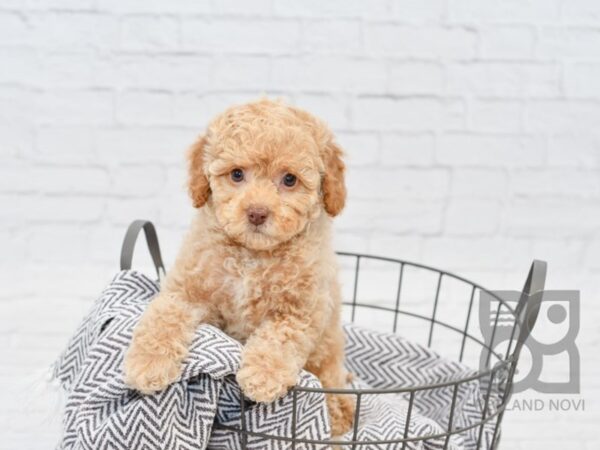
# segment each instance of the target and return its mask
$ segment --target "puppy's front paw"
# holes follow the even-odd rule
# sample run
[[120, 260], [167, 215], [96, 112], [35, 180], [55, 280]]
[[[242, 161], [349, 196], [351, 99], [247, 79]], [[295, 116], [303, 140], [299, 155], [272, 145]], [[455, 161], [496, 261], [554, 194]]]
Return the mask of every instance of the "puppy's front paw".
[[244, 394], [253, 401], [267, 403], [272, 402], [286, 394], [288, 390], [296, 384], [298, 375], [297, 369], [290, 363], [278, 358], [273, 358], [273, 355], [254, 355], [250, 352], [245, 353], [241, 369], [238, 371], [236, 379]]
[[139, 391], [144, 394], [151, 394], [164, 389], [179, 378], [181, 372], [181, 368], [179, 360], [167, 355], [158, 355], [146, 352], [133, 346], [126, 355], [125, 362], [125, 383], [129, 386]]

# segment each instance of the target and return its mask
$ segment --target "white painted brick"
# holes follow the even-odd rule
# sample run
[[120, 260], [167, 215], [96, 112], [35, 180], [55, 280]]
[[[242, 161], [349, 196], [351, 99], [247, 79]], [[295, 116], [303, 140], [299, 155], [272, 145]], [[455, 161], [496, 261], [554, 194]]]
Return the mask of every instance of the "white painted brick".
[[31, 185], [36, 191], [41, 193], [62, 194], [105, 194], [109, 192], [110, 179], [106, 170], [94, 167], [79, 167], [75, 166], [71, 167], [35, 166], [28, 171], [28, 175]]
[[421, 254], [422, 238], [413, 235], [407, 236], [378, 233], [369, 241], [369, 252], [376, 255], [387, 256], [393, 258], [398, 258], [409, 261], [416, 261], [421, 260]]
[[467, 105], [465, 101], [466, 100], [450, 97], [443, 102], [443, 110], [442, 123], [440, 124], [440, 128], [446, 131], [456, 131], [465, 130], [467, 126]]
[[460, 166], [486, 166], [490, 167], [507, 166], [515, 167], [532, 166], [538, 166], [543, 163], [544, 153], [544, 141], [538, 138], [525, 136], [495, 135], [449, 134], [439, 138], [436, 156], [436, 160], [444, 164]]
[[164, 170], [160, 167], [156, 166], [140, 165], [132, 166], [119, 166], [114, 170], [113, 179], [112, 193], [121, 197], [135, 197], [139, 196], [148, 198], [159, 193], [163, 187], [165, 182]]
[[597, 51], [600, 41], [600, 29], [594, 28], [578, 28], [554, 27], [543, 27], [539, 33], [536, 49], [536, 56], [547, 59], [568, 59], [575, 58], [579, 60], [599, 60], [600, 56]]
[[220, 0], [217, 2], [212, 2], [212, 13], [216, 14], [231, 15], [241, 15], [264, 16], [268, 16], [272, 14], [272, 0], [256, 0], [248, 2], [236, 0]]
[[338, 96], [325, 96], [321, 94], [303, 94], [297, 96], [294, 103], [301, 108], [310, 111], [318, 117], [323, 120], [333, 129], [346, 129], [348, 126], [348, 116], [345, 98]]
[[120, 25], [120, 47], [125, 50], [156, 50], [177, 49], [179, 42], [179, 22], [176, 18], [166, 17], [138, 16], [127, 16], [122, 19]]
[[336, 139], [343, 150], [345, 154], [344, 160], [347, 165], [356, 167], [368, 165], [374, 165], [378, 163], [380, 158], [379, 141], [378, 137], [372, 133], [336, 133]]
[[36, 183], [31, 177], [28, 165], [21, 161], [16, 161], [11, 164], [5, 164], [0, 167], [0, 192], [5, 193], [34, 193], [36, 189], [32, 182]]
[[99, 10], [104, 11], [120, 13], [149, 14], [185, 14], [190, 15], [211, 13], [211, 0], [181, 0], [166, 2], [158, 0], [95, 0], [96, 6]]
[[600, 211], [597, 207], [597, 200], [582, 200], [576, 201], [566, 198], [548, 198], [532, 197], [528, 198], [515, 199], [508, 207], [506, 217], [506, 232], [516, 236], [551, 237], [557, 238], [574, 237], [582, 238], [594, 235], [600, 226]]
[[345, 232], [342, 230], [337, 229], [333, 234], [333, 244], [335, 249], [339, 251], [360, 252], [366, 252], [368, 248], [368, 238], [362, 235], [358, 235], [352, 232]]
[[100, 67], [93, 77], [101, 85], [129, 89], [142, 89], [180, 91], [200, 91], [212, 82], [213, 76], [213, 58], [206, 56], [200, 56], [189, 54], [168, 54], [160, 58], [157, 58], [147, 54], [121, 54], [111, 59], [111, 65]]
[[207, 123], [209, 113], [203, 108], [205, 99], [193, 94], [188, 94], [177, 96], [167, 92], [130, 91], [122, 94], [117, 101], [117, 120], [128, 125], [181, 125], [190, 126]]
[[444, 76], [442, 67], [438, 63], [422, 62], [397, 62], [391, 64], [389, 88], [391, 93], [412, 95], [417, 94], [438, 94], [442, 92], [444, 83]]
[[[0, 243], [4, 255], [0, 259], [0, 267], [2, 268], [6, 265], [19, 266], [22, 264], [26, 263], [27, 259], [29, 256], [27, 252], [27, 237], [23, 231], [23, 227], [21, 226], [12, 230], [7, 229], [10, 224], [4, 223], [3, 229], [0, 232]], [[3, 294], [0, 294], [0, 303], [2, 303], [3, 297], [9, 297], [11, 294], [9, 286], [6, 286], [7, 288]], [[7, 285], [12, 283], [6, 283]]]
[[0, 208], [0, 218], [2, 221], [3, 229], [17, 227], [25, 222], [26, 218], [25, 211], [26, 203], [30, 204], [34, 203], [28, 200], [33, 196], [24, 197], [23, 194], [15, 193], [0, 193], [0, 203], [2, 204], [2, 208]]
[[559, 169], [546, 170], [532, 169], [519, 170], [512, 172], [510, 182], [511, 190], [515, 195], [536, 196], [546, 196], [551, 198], [564, 197], [572, 197], [576, 199], [585, 198], [592, 198], [600, 196], [600, 178], [596, 171], [575, 170], [564, 168]]
[[92, 10], [95, 0], [3, 0], [2, 5], [2, 9], [14, 11], [27, 11], [54, 10], [58, 9], [67, 10], [78, 10], [76, 11]]
[[447, 205], [444, 222], [444, 234], [451, 236], [492, 236], [499, 228], [501, 221], [503, 210], [502, 205], [498, 202], [487, 199], [483, 200], [473, 199], [453, 199]]
[[36, 101], [39, 95], [28, 89], [11, 86], [0, 86], [0, 119], [3, 125], [10, 128], [15, 127], [31, 129], [33, 125], [36, 107]]
[[387, 17], [390, 11], [389, 2], [385, 0], [375, 0], [367, 2], [359, 0], [332, 0], [325, 2], [317, 0], [307, 0], [300, 2], [293, 0], [278, 0], [274, 2], [274, 10], [276, 15], [287, 17], [364, 17], [368, 18], [375, 17]]
[[[214, 87], [228, 90], [235, 89], [259, 89], [268, 90], [270, 87], [270, 61], [268, 57], [246, 56], [219, 56], [213, 64], [214, 78]], [[202, 83], [198, 83], [197, 86], [202, 86]]]
[[35, 44], [42, 48], [48, 49], [75, 50], [90, 49], [104, 50], [114, 48], [118, 40], [118, 23], [116, 17], [110, 15], [82, 12], [61, 11], [44, 14], [38, 14], [31, 16], [31, 25], [33, 29], [32, 38], [36, 38]]
[[415, 27], [385, 23], [368, 23], [365, 30], [367, 49], [374, 54], [383, 55], [392, 55], [405, 57], [451, 59], [469, 59], [474, 57], [476, 53], [476, 35], [474, 31], [462, 28], [425, 27], [421, 26]]
[[357, 129], [413, 131], [425, 131], [443, 128], [445, 123], [445, 106], [439, 100], [427, 98], [400, 98], [378, 97], [365, 97], [357, 99], [354, 103], [352, 114], [354, 125]]
[[[504, 170], [496, 168], [499, 162], [495, 162], [494, 168], [484, 168], [480, 167], [468, 168], [457, 168], [452, 171], [451, 180], [451, 194], [453, 198], [457, 197], [470, 198], [482, 198], [503, 199], [507, 197], [508, 193], [508, 178], [507, 174]], [[459, 165], [461, 161], [456, 161]], [[451, 153], [448, 157], [452, 157]]]
[[441, 22], [443, 18], [445, 10], [445, 2], [442, 0], [394, 0], [391, 2], [392, 16], [401, 22], [416, 23], [434, 23]]
[[[595, 270], [600, 270], [600, 238], [597, 237], [592, 240], [591, 244], [588, 242], [585, 249], [585, 265]], [[581, 261], [575, 261], [572, 266], [575, 266], [577, 263], [581, 264]]]
[[188, 199], [187, 184], [187, 165], [180, 164], [182, 165], [175, 167], [170, 167], [165, 170], [165, 177], [164, 194], [169, 197], [174, 197], [183, 196], [187, 202], [191, 204], [191, 199]]
[[66, 263], [80, 263], [87, 259], [90, 246], [89, 237], [89, 230], [81, 227], [70, 224], [56, 225], [46, 225], [38, 226], [32, 228], [28, 242], [29, 253], [31, 257], [30, 261], [39, 262]]
[[126, 128], [112, 128], [99, 130], [97, 134], [96, 147], [98, 161], [107, 164], [113, 164], [117, 165], [123, 163], [135, 164], [148, 163], [159, 163], [163, 165], [179, 165], [185, 162], [185, 152], [203, 131], [202, 127], [198, 127], [191, 130], [172, 128], [144, 128], [128, 127]]
[[568, 65], [565, 70], [565, 78], [566, 94], [571, 97], [582, 98], [600, 98], [600, 92], [600, 63], [589, 63], [587, 64], [578, 64]]
[[362, 45], [360, 21], [354, 20], [314, 20], [309, 22], [304, 23], [302, 29], [301, 48], [307, 52], [316, 53], [333, 53], [338, 54], [355, 53], [361, 50]]
[[525, 111], [525, 122], [527, 131], [540, 132], [551, 130], [555, 133], [562, 132], [578, 132], [585, 133], [597, 126], [597, 119], [600, 115], [600, 103], [588, 100], [576, 101], [552, 100], [541, 100], [529, 102]]
[[[178, 231], [177, 235], [180, 240], [183, 236], [182, 224], [189, 223], [194, 213], [194, 209], [191, 200], [188, 196], [185, 183], [181, 181], [187, 177], [179, 171], [177, 173], [178, 177], [175, 182], [178, 188], [176, 191], [165, 189], [165, 192], [161, 192], [158, 201], [158, 217], [157, 221], [160, 226], [176, 227]], [[175, 252], [177, 248], [171, 248], [171, 253]]]
[[561, 6], [561, 17], [563, 21], [570, 23], [579, 25], [583, 23], [595, 25], [600, 21], [600, 4], [594, 0], [571, 0], [567, 2], [563, 2]]
[[584, 134], [564, 134], [550, 137], [548, 145], [548, 152], [547, 161], [549, 165], [556, 167], [567, 167], [596, 168], [600, 167], [600, 139], [596, 136]]
[[17, 46], [30, 44], [32, 36], [30, 26], [22, 16], [16, 13], [8, 12], [0, 12], [0, 43], [4, 46]]
[[476, 131], [506, 133], [518, 133], [522, 131], [523, 127], [523, 120], [524, 108], [521, 102], [501, 99], [503, 100], [475, 100], [469, 104], [469, 121], [471, 129]]
[[408, 197], [413, 198], [440, 199], [446, 195], [449, 185], [449, 175], [446, 169], [401, 169], [387, 170], [367, 168], [356, 169], [351, 167], [348, 173], [348, 189], [354, 198], [367, 199], [384, 199], [400, 201]]
[[[108, 223], [102, 222], [89, 227], [88, 232], [89, 247], [88, 252], [85, 256], [86, 261], [106, 263], [116, 265], [118, 259], [120, 254], [120, 249], [125, 232], [123, 226], [119, 225], [112, 225]], [[132, 215], [130, 219], [133, 220], [138, 218], [145, 219], [150, 217], [135, 217]], [[162, 245], [162, 233], [160, 233], [161, 243]]]
[[535, 28], [530, 26], [486, 26], [479, 31], [480, 41], [480, 49], [482, 57], [488, 59], [532, 59], [534, 52], [535, 38]]
[[173, 95], [167, 92], [155, 92], [129, 91], [121, 94], [118, 98], [116, 104], [116, 117], [118, 121], [131, 125], [156, 125], [169, 124], [173, 122], [174, 106], [174, 102]]
[[233, 94], [229, 95], [225, 94], [221, 95], [217, 94], [213, 95], [198, 96], [191, 93], [183, 93], [174, 97], [173, 112], [171, 123], [176, 126], [185, 126], [192, 127], [200, 132], [204, 130], [206, 126], [215, 115], [231, 105], [250, 101], [259, 98], [253, 91], [252, 93], [241, 95]]
[[94, 132], [92, 128], [88, 126], [60, 126], [51, 126], [39, 127], [35, 134], [35, 160], [39, 162], [52, 163], [88, 164], [94, 162]]
[[512, 268], [516, 263], [520, 262], [521, 255], [530, 254], [530, 242], [526, 239], [499, 237], [494, 238], [486, 237], [433, 237], [424, 241], [423, 248], [423, 259], [432, 265], [439, 267], [451, 267], [462, 270], [499, 270]]
[[387, 167], [394, 166], [431, 166], [434, 160], [434, 138], [430, 135], [394, 135], [386, 134], [382, 140], [382, 164]]
[[246, 53], [258, 53], [262, 54], [292, 52], [296, 50], [300, 37], [300, 29], [297, 21], [270, 20], [216, 19], [212, 20], [198, 19], [184, 19], [181, 24], [182, 34], [182, 44], [184, 48], [197, 50], [212, 51], [216, 48], [221, 52]]
[[34, 142], [34, 136], [30, 126], [13, 124], [8, 120], [2, 118], [0, 121], [0, 134], [2, 137], [2, 144], [0, 147], [0, 161], [5, 162], [14, 160], [25, 155], [29, 155], [33, 152]]
[[93, 51], [83, 50], [68, 51], [45, 52], [37, 56], [40, 69], [31, 75], [33, 85], [45, 88], [77, 89], [82, 90], [93, 88], [110, 88], [114, 85], [108, 75], [113, 70], [114, 60], [100, 56]]
[[533, 243], [533, 252], [538, 258], [547, 262], [549, 266], [555, 269], [567, 270], [582, 264], [588, 244], [584, 240], [576, 239], [535, 239]]
[[449, 20], [461, 23], [495, 22], [520, 23], [552, 22], [559, 18], [560, 4], [559, 0], [510, 0], [499, 2], [482, 2], [478, 0], [462, 0], [452, 2], [452, 6], [448, 11]]
[[53, 90], [41, 93], [36, 96], [37, 110], [36, 109], [37, 122], [41, 125], [52, 125], [56, 124], [67, 125], [94, 124], [92, 125], [108, 124], [112, 123], [114, 119], [114, 93], [102, 90], [86, 91]]
[[140, 218], [152, 219], [158, 217], [158, 206], [156, 202], [153, 198], [114, 198], [107, 202], [106, 215], [109, 219], [110, 225], [119, 225], [124, 229], [134, 220]]
[[353, 189], [353, 200], [348, 203], [343, 214], [336, 221], [336, 228], [345, 232], [353, 232], [358, 236], [373, 232], [377, 235], [384, 233], [419, 235], [431, 235], [440, 234], [442, 227], [442, 217], [444, 204], [441, 200], [425, 202], [413, 197], [406, 198], [402, 197], [397, 202], [370, 200], [359, 200], [358, 189]]
[[172, 127], [192, 127], [200, 132], [216, 114], [233, 104], [255, 100], [260, 97], [254, 93], [248, 94], [215, 94], [201, 95], [194, 93], [186, 93], [174, 94], [162, 91], [127, 91], [118, 96], [116, 110], [117, 121], [128, 126], [149, 126], [164, 125]]
[[[10, 61], [10, 64], [4, 64], [0, 73], [0, 83], [30, 84], [34, 84], [39, 77], [40, 65], [38, 55], [33, 51], [22, 48], [8, 47], [6, 48], [0, 48], [0, 59], [4, 61]], [[2, 26], [1, 21], [2, 19], [0, 15], [0, 27]]]
[[92, 222], [99, 220], [102, 216], [105, 202], [103, 198], [99, 197], [72, 196], [59, 195], [55, 196], [50, 196], [26, 198], [21, 198], [24, 220], [36, 223], [69, 223]]
[[323, 90], [332, 91], [377, 92], [383, 91], [387, 82], [386, 67], [375, 61], [361, 57], [357, 58], [338, 56], [313, 56], [305, 58], [297, 58], [289, 57], [273, 59], [272, 82], [275, 88], [294, 90], [301, 89], [322, 92]]
[[[73, 302], [84, 301], [91, 302], [91, 298], [96, 298], [101, 289], [113, 278], [115, 265], [101, 267], [97, 265], [91, 265], [86, 261], [76, 265], [77, 277], [73, 276], [74, 264], [52, 264], [52, 270], [48, 270], [48, 264], [27, 262], [17, 270], [9, 267], [7, 273], [10, 280], [14, 280], [14, 285], [8, 286], [10, 290], [7, 297], [4, 290], [1, 294], [6, 298], [11, 299], [27, 297], [34, 298], [38, 301], [49, 298], [51, 291], [53, 298], [62, 299], [63, 302]], [[64, 283], [65, 278], [70, 280], [69, 284]], [[36, 279], [36, 283], [31, 283], [32, 279]]]
[[96, 0], [27, 0], [27, 8], [30, 9], [73, 10], [78, 11], [96, 11], [95, 6]]
[[561, 86], [560, 67], [555, 64], [537, 64], [476, 62], [464, 64], [460, 63], [448, 65], [447, 74], [447, 92], [454, 95], [477, 95], [491, 97], [558, 97], [561, 93]]

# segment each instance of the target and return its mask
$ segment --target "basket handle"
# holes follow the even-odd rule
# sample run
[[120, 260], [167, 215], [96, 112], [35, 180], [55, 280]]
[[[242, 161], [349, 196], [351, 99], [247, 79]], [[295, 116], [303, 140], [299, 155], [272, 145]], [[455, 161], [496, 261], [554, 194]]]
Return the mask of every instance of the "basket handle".
[[547, 269], [547, 263], [540, 260], [534, 260], [532, 264], [518, 303], [516, 311], [517, 317], [523, 317], [522, 324], [519, 331], [517, 346], [517, 355], [523, 345], [531, 333], [534, 327], [538, 317], [541, 303], [543, 299]]
[[139, 233], [143, 229], [145, 234], [147, 245], [155, 267], [159, 281], [166, 273], [162, 259], [159, 243], [155, 227], [151, 221], [145, 220], [135, 220], [129, 225], [123, 241], [120, 258], [120, 266], [121, 270], [130, 270], [132, 266], [132, 262], [135, 246]]

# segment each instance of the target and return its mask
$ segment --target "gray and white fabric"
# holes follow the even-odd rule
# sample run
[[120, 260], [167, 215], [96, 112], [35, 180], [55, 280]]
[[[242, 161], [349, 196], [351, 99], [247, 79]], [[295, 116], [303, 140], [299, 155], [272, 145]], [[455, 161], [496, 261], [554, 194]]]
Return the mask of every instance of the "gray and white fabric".
[[[356, 389], [363, 388], [393, 389], [440, 384], [469, 378], [476, 375], [476, 371], [460, 363], [442, 358], [430, 349], [391, 333], [382, 333], [351, 325], [346, 325], [346, 367], [360, 378], [351, 386]], [[409, 393], [401, 394], [372, 394], [363, 396], [357, 441], [396, 440], [404, 437], [409, 406]], [[438, 435], [446, 433], [448, 429], [454, 386], [416, 391], [407, 436], [412, 437]], [[485, 402], [478, 380], [458, 384], [453, 415], [453, 430], [467, 428], [481, 421]], [[478, 448], [479, 427], [473, 427], [451, 436], [447, 449], [490, 449], [494, 431], [493, 421], [484, 425], [481, 431], [481, 442]], [[406, 449], [435, 449], [444, 448], [446, 437], [441, 437], [407, 443]], [[490, 396], [487, 414], [493, 413], [500, 398], [495, 394]], [[393, 449], [402, 447], [397, 445], [380, 445], [372, 448], [382, 449], [386, 448]], [[500, 391], [496, 388], [492, 393]]]
[[[155, 395], [143, 395], [125, 386], [122, 373], [123, 356], [130, 343], [132, 332], [147, 305], [158, 291], [157, 283], [137, 271], [127, 270], [118, 273], [96, 302], [55, 364], [53, 373], [67, 395], [63, 421], [64, 430], [59, 449], [88, 450], [242, 449], [240, 434], [220, 427], [239, 427], [241, 422], [241, 392], [235, 380], [242, 348], [238, 342], [214, 327], [199, 326], [188, 356], [184, 362], [181, 380]], [[356, 375], [353, 387], [398, 388], [459, 379], [476, 372], [460, 364], [443, 359], [428, 349], [391, 334], [378, 333], [351, 325], [345, 325], [347, 366]], [[358, 440], [388, 440], [402, 438], [405, 432], [408, 403], [406, 395], [364, 395], [362, 399], [358, 433]], [[453, 392], [449, 388], [417, 394], [408, 428], [410, 437], [445, 433]], [[271, 404], [245, 403], [243, 418], [249, 431], [280, 436], [292, 437], [293, 395], [289, 395]], [[296, 438], [323, 441], [331, 436], [324, 394], [311, 392], [296, 392]], [[455, 426], [463, 428], [480, 420], [483, 400], [476, 380], [458, 389], [454, 417]], [[451, 436], [448, 449], [475, 449], [479, 427]], [[248, 435], [247, 447], [251, 449], [291, 449], [291, 443]], [[406, 449], [431, 449], [443, 447], [445, 439], [409, 442]], [[305, 387], [320, 387], [318, 379], [308, 372], [302, 372], [297, 385]], [[481, 448], [487, 448], [493, 430], [486, 426], [483, 430]], [[400, 448], [392, 445], [364, 446], [360, 448]], [[327, 448], [303, 444], [295, 448]], [[350, 432], [344, 439], [352, 439]]]

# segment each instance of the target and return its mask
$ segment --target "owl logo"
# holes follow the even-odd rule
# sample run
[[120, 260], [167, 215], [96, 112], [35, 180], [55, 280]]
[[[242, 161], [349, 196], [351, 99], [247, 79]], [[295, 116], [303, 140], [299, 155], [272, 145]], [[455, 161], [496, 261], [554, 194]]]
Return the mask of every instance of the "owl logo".
[[[541, 292], [534, 295], [541, 295], [540, 309], [536, 323], [522, 348], [513, 383], [513, 394], [531, 389], [541, 393], [564, 394], [580, 394], [580, 357], [576, 342], [580, 326], [580, 292], [572, 290], [554, 290]], [[480, 296], [479, 323], [484, 342], [504, 358], [510, 343], [511, 353], [516, 343], [517, 333], [512, 334], [515, 321], [514, 315], [497, 300], [499, 296], [515, 311], [522, 294], [518, 291], [493, 291], [492, 294], [482, 291]], [[494, 359], [487, 349], [483, 349], [480, 358], [480, 369], [486, 369]]]

